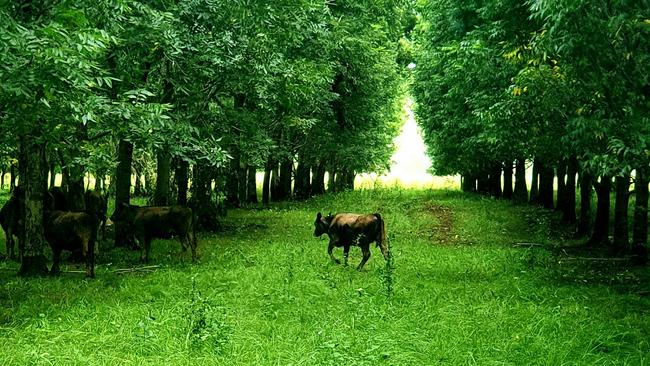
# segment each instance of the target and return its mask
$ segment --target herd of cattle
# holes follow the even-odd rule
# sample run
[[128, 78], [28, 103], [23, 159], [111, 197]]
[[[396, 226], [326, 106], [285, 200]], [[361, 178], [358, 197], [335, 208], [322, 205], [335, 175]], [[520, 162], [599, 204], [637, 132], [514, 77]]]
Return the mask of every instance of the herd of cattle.
[[[52, 250], [53, 255], [52, 274], [60, 273], [59, 265], [62, 251], [79, 252], [83, 255], [86, 265], [86, 277], [94, 277], [94, 270], [97, 235], [100, 230], [104, 239], [107, 219], [107, 198], [97, 191], [87, 191], [84, 196], [85, 204], [85, 211], [81, 212], [72, 211], [66, 194], [58, 187], [53, 187], [47, 193], [44, 199], [44, 235]], [[154, 206], [142, 207], [124, 204], [117, 207], [110, 220], [123, 224], [131, 238], [137, 240], [141, 250], [141, 261], [148, 262], [152, 239], [178, 237], [184, 252], [189, 247], [192, 253], [192, 260], [196, 260], [197, 240], [195, 230], [197, 219], [190, 208], [185, 206]], [[345, 264], [347, 265], [350, 246], [360, 246], [364, 258], [356, 269], [361, 270], [370, 257], [370, 243], [375, 242], [388, 262], [390, 256], [384, 221], [380, 214], [361, 215], [348, 213], [324, 216], [318, 211], [314, 224], [315, 228], [314, 236], [328, 235], [329, 239], [328, 253], [333, 262], [340, 263], [333, 255], [333, 247], [343, 247]], [[6, 235], [6, 253], [12, 260], [16, 258], [14, 237], [24, 237], [23, 232], [25, 212], [24, 192], [20, 187], [16, 187], [11, 197], [0, 210], [0, 224]], [[19, 251], [22, 255], [22, 239], [19, 239]]]
[[[52, 187], [47, 193], [44, 199], [43, 225], [45, 238], [52, 250], [53, 262], [51, 270], [52, 275], [60, 272], [59, 266], [62, 250], [83, 254], [86, 265], [86, 277], [94, 277], [95, 250], [99, 231], [104, 239], [107, 219], [107, 198], [97, 191], [88, 191], [84, 193], [85, 211], [81, 212], [72, 211], [67, 197], [60, 187]], [[194, 224], [196, 220], [190, 208], [182, 206], [157, 206], [141, 207], [130, 205], [117, 207], [111, 221], [123, 223], [130, 234], [140, 244], [142, 260], [148, 261], [152, 238], [171, 238], [174, 234], [178, 236], [184, 251], [190, 246], [192, 253], [192, 257], [195, 261], [197, 243]], [[15, 250], [15, 237], [19, 238], [18, 242], [19, 252], [22, 253], [21, 240], [25, 214], [24, 191], [16, 186], [11, 197], [0, 210], [0, 225], [5, 232], [7, 256], [13, 259], [17, 257]]]

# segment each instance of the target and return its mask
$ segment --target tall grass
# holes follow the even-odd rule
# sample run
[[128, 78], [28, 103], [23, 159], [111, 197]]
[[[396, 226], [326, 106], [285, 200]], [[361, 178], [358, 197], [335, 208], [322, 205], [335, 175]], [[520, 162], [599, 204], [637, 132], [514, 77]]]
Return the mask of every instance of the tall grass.
[[[648, 270], [612, 265], [593, 266], [571, 262], [544, 247], [513, 247], [512, 243], [533, 242], [548, 245], [566, 240], [555, 226], [555, 216], [540, 210], [453, 191], [379, 189], [320, 196], [304, 202], [284, 202], [267, 209], [230, 210], [220, 233], [199, 236], [199, 263], [192, 264], [188, 255], [180, 253], [180, 244], [173, 240], [154, 242], [150, 262], [161, 266], [148, 271], [114, 272], [138, 264], [138, 254], [127, 250], [109, 250], [111, 243], [103, 243], [95, 280], [85, 280], [81, 273], [64, 273], [58, 278], [24, 279], [15, 276], [16, 262], [0, 263], [0, 365], [56, 364], [75, 365], [212, 365], [290, 365], [434, 365], [438, 364], [515, 365], [640, 365], [650, 362]], [[351, 250], [349, 268], [331, 263], [326, 253], [327, 240], [312, 237], [315, 212], [380, 212], [385, 219], [392, 251], [391, 262], [386, 263], [377, 248], [371, 248], [372, 256], [362, 272], [354, 270], [361, 257], [358, 247]], [[76, 265], [68, 263], [67, 270], [74, 270]]]

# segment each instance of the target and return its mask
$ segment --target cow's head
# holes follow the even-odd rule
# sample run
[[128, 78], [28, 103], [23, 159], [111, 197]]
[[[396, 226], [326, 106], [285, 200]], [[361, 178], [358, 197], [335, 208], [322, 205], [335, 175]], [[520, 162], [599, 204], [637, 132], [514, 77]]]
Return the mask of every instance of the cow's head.
[[314, 236], [318, 237], [326, 233], [327, 233], [333, 217], [331, 214], [326, 217], [322, 216], [323, 215], [319, 212], [318, 211], [314, 225], [315, 225]]

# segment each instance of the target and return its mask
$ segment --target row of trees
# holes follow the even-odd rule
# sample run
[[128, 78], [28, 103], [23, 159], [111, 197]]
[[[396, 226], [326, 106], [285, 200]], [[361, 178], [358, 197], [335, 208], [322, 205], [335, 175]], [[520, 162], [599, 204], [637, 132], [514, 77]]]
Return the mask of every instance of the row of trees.
[[[435, 171], [441, 174], [462, 174], [463, 189], [521, 201], [527, 200], [562, 211], [564, 220], [570, 224], [577, 223], [578, 233], [590, 236], [590, 244], [608, 244], [610, 215], [610, 191], [615, 190], [614, 231], [610, 250], [615, 253], [636, 252], [645, 253], [647, 238], [648, 170], [650, 160], [650, 79], [650, 5], [649, 1], [595, 0], [498, 0], [476, 1], [428, 0], [419, 2], [421, 21], [417, 30], [415, 92], [418, 120], [424, 131]], [[632, 181], [636, 195], [631, 242], [629, 237], [628, 208]], [[526, 163], [533, 163], [533, 179], [529, 197], [525, 177]], [[597, 205], [595, 221], [590, 218], [592, 190], [596, 191]], [[578, 184], [580, 192], [579, 218], [576, 214], [576, 191]], [[554, 181], [557, 177], [557, 202], [554, 201]]]
[[[207, 229], [216, 221], [217, 199], [213, 185], [231, 207], [257, 199], [253, 180], [258, 169], [265, 172], [262, 202], [294, 196], [301, 198], [324, 192], [325, 171], [330, 172], [330, 188], [352, 188], [355, 174], [385, 169], [390, 161], [393, 139], [399, 130], [406, 48], [401, 41], [413, 26], [413, 15], [408, 0], [357, 1], [291, 0], [257, 1], [205, 0], [178, 1], [172, 0], [44, 0], [3, 2], [0, 8], [0, 123], [1, 161], [13, 161], [19, 168], [20, 184], [26, 188], [26, 215], [21, 274], [40, 273], [46, 271], [42, 222], [43, 200], [48, 171], [63, 173], [65, 187], [76, 209], [83, 209], [83, 178], [88, 172], [98, 178], [99, 189], [108, 175], [117, 205], [130, 202], [133, 168], [139, 175], [151, 170], [149, 161], [155, 160], [154, 204], [189, 203], [198, 213]], [[116, 246], [126, 243], [126, 228], [116, 225]]]

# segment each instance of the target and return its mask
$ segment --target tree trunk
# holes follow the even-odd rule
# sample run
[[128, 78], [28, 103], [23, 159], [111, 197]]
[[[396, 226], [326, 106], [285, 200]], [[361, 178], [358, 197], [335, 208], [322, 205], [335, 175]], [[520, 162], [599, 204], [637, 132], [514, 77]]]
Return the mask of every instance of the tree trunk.
[[295, 179], [294, 194], [297, 199], [307, 199], [310, 195], [310, 177], [311, 167], [306, 164], [303, 157], [299, 156]]
[[615, 196], [614, 241], [613, 243], [616, 253], [622, 253], [629, 249], [629, 230], [628, 209], [630, 193], [629, 194], [630, 176], [618, 176], [615, 178], [616, 192]]
[[327, 188], [328, 192], [333, 193], [337, 191], [336, 182], [336, 175], [338, 174], [336, 170], [331, 170], [330, 172], [329, 170], [328, 182], [328, 186]]
[[247, 198], [248, 189], [247, 184], [247, 175], [248, 167], [241, 164], [238, 170], [238, 180], [239, 184], [238, 191], [239, 199], [240, 203], [246, 202]]
[[264, 174], [262, 192], [262, 202], [265, 207], [270, 203], [271, 176], [273, 167], [273, 162], [269, 159], [266, 164]]
[[184, 160], [180, 160], [176, 170], [177, 188], [177, 204], [182, 205], [187, 205], [188, 200], [188, 196], [189, 176], [188, 178], [189, 170], [189, 163]]
[[292, 181], [293, 160], [289, 159], [281, 162], [280, 167], [280, 183], [278, 195], [279, 200], [287, 199], [291, 198], [292, 188], [291, 180]]
[[538, 201], [544, 208], [549, 209], [554, 209], [554, 197], [553, 191], [554, 173], [554, 169], [545, 163], [541, 163], [540, 166], [539, 189]]
[[513, 166], [512, 161], [507, 161], [504, 163], [503, 174], [503, 192], [502, 197], [505, 199], [513, 199]]
[[635, 261], [638, 264], [646, 264], [648, 261], [647, 244], [648, 226], [648, 198], [649, 194], [648, 185], [648, 166], [644, 166], [636, 169], [635, 186], [636, 197], [634, 214], [633, 233], [633, 254], [637, 257]]
[[15, 171], [16, 169], [14, 164], [11, 164], [10, 169], [10, 186], [9, 191], [12, 193], [16, 185], [16, 173]]
[[489, 194], [490, 192], [490, 182], [489, 175], [487, 174], [479, 174], [477, 180], [478, 182], [477, 187], [478, 192], [482, 194]]
[[256, 176], [257, 170], [255, 167], [249, 166], [248, 170], [247, 179], [247, 197], [246, 202], [256, 204], [258, 203], [256, 183]]
[[536, 156], [533, 162], [532, 177], [529, 202], [535, 204], [539, 204], [539, 184], [540, 166], [540, 162]]
[[142, 173], [138, 178], [141, 182], [143, 181], [141, 196], [146, 197], [151, 197], [155, 192], [155, 187], [157, 179], [153, 177], [157, 174], [150, 169], [149, 170], [148, 164], [145, 164], [142, 169]]
[[159, 206], [165, 206], [169, 205], [170, 186], [171, 164], [171, 157], [169, 153], [163, 149], [157, 153], [157, 165], [156, 186], [154, 194], [154, 205]]
[[39, 276], [46, 275], [48, 271], [45, 253], [46, 242], [44, 235], [44, 200], [47, 188], [47, 166], [45, 150], [45, 144], [37, 142], [38, 138], [31, 136], [21, 138], [19, 149], [21, 150], [21, 184], [25, 190], [25, 215], [22, 221], [22, 229], [18, 231], [22, 239], [19, 238], [19, 248], [21, 260], [21, 266], [19, 270], [19, 275], [26, 276]]
[[279, 166], [278, 162], [273, 160], [269, 162], [271, 169], [270, 188], [270, 192], [271, 200], [275, 201], [279, 201], [280, 191], [280, 181]]
[[50, 165], [49, 163], [50, 176], [49, 183], [49, 187], [53, 187], [55, 186], [56, 172], [56, 164], [52, 163]]
[[[115, 208], [119, 210], [122, 205], [130, 205], [130, 200], [131, 176], [132, 164], [133, 147], [132, 143], [125, 140], [120, 140], [118, 147], [118, 163], [115, 175]], [[120, 221], [114, 223], [115, 229], [115, 246], [120, 247], [125, 247], [134, 245], [131, 233], [127, 223]]]
[[580, 183], [580, 215], [576, 234], [579, 236], [585, 236], [589, 235], [591, 226], [591, 211], [592, 189], [592, 177], [588, 172], [584, 171], [580, 173], [579, 181]]
[[567, 159], [560, 159], [558, 166], [556, 170], [557, 174], [557, 182], [558, 187], [557, 194], [557, 203], [555, 209], [558, 211], [565, 212], [566, 196], [566, 187], [567, 185], [565, 180], [567, 172]]
[[322, 161], [313, 168], [312, 182], [311, 187], [312, 185], [312, 195], [322, 195], [325, 191], [325, 185], [324, 178], [326, 170], [325, 165]]
[[134, 181], [134, 190], [133, 195], [136, 197], [140, 197], [145, 196], [144, 187], [143, 189], [141, 178], [140, 170], [136, 168], [133, 168], [133, 174], [135, 178]]
[[6, 172], [5, 168], [2, 168], [1, 172], [0, 170], [0, 190], [4, 189], [5, 183], [5, 178]]
[[528, 194], [527, 187], [525, 172], [526, 169], [525, 164], [525, 159], [517, 159], [516, 163], [515, 174], [515, 185], [513, 195], [513, 200], [518, 203], [527, 202], [528, 198]]
[[593, 233], [588, 243], [595, 245], [605, 244], [608, 242], [609, 230], [610, 198], [611, 182], [611, 178], [606, 176], [601, 176], [600, 182], [592, 181], [597, 195], [597, 207], [596, 216]]
[[563, 221], [569, 224], [575, 224], [576, 220], [576, 177], [578, 166], [577, 158], [573, 156], [569, 158], [567, 165], [567, 177], [565, 189], [562, 221]]
[[241, 203], [239, 195], [240, 183], [239, 179], [240, 163], [240, 155], [238, 147], [233, 145], [231, 152], [232, 157], [227, 174], [226, 179], [226, 198], [225, 202], [228, 207], [236, 208], [241, 206]]

